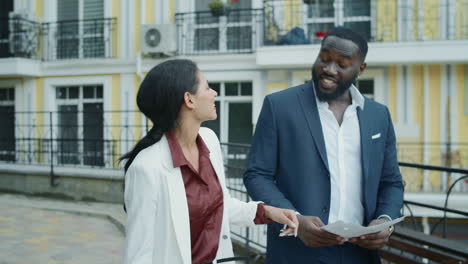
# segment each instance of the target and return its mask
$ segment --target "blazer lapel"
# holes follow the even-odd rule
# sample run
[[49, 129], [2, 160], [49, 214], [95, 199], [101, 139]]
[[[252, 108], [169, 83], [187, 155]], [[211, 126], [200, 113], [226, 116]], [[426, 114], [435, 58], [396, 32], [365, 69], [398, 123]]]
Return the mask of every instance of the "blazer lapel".
[[301, 91], [298, 95], [301, 106], [304, 112], [307, 123], [313, 138], [318, 148], [318, 151], [323, 162], [328, 171], [330, 171], [327, 159], [326, 151], [323, 133], [314, 92], [313, 89], [313, 82], [311, 81], [305, 84], [304, 84]]
[[359, 121], [360, 130], [361, 150], [362, 165], [363, 177], [364, 182], [367, 180], [368, 174], [370, 154], [370, 148], [372, 143], [370, 126], [371, 122], [371, 111], [369, 111], [369, 103], [365, 103], [366, 110], [362, 110], [359, 106], [357, 109], [357, 113]]
[[191, 263], [191, 246], [190, 229], [188, 207], [183, 179], [180, 168], [174, 168], [171, 154], [167, 140], [164, 135], [161, 140], [162, 152], [161, 159], [163, 163], [163, 166], [166, 171], [167, 177], [167, 185], [170, 201], [171, 218], [173, 223], [175, 234], [183, 260], [183, 263]]

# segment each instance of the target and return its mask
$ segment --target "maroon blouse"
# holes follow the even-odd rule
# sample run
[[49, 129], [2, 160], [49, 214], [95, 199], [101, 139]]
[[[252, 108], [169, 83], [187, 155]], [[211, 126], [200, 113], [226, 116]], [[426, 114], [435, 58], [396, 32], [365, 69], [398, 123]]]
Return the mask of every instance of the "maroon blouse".
[[[198, 135], [196, 141], [199, 152], [199, 171], [197, 172], [184, 156], [182, 149], [173, 131], [168, 131], [166, 135], [171, 153], [174, 168], [180, 167], [185, 187], [186, 195], [189, 209], [192, 262], [194, 264], [211, 262], [215, 259], [218, 248], [220, 234], [223, 214], [223, 196], [222, 189], [217, 176], [212, 166], [209, 156], [210, 152], [200, 135]], [[264, 207], [261, 202], [258, 207], [256, 217], [253, 221], [257, 224], [262, 224], [272, 222], [265, 215]]]

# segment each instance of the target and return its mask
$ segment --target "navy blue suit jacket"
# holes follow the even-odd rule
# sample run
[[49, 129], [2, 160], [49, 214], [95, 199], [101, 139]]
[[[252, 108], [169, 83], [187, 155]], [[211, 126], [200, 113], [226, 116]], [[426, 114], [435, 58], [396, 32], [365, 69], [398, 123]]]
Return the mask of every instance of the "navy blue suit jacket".
[[[328, 223], [330, 200], [330, 178], [325, 143], [313, 88], [313, 81], [266, 96], [257, 124], [248, 161], [248, 165], [244, 177], [244, 182], [248, 191], [252, 198], [274, 206], [295, 210], [304, 215], [319, 216], [324, 224]], [[387, 107], [366, 97], [363, 110], [358, 107], [358, 115], [360, 130], [361, 149], [362, 173], [362, 190], [361, 194], [364, 208], [364, 226], [384, 213], [392, 218], [399, 217], [403, 202], [403, 189], [402, 180], [397, 161], [395, 133]], [[319, 248], [306, 247], [299, 238], [289, 237], [278, 237], [280, 225], [271, 223], [268, 227], [267, 252], [267, 263], [379, 263], [377, 252], [364, 249], [349, 243], [342, 246]], [[381, 137], [372, 139], [379, 132]]]

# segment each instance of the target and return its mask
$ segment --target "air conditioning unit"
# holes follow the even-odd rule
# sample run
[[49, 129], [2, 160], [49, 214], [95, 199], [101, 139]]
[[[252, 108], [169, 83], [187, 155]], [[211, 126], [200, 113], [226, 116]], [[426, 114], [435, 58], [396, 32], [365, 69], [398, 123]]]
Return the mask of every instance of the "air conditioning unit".
[[9, 12], [9, 51], [15, 56], [22, 57], [31, 58], [35, 56], [37, 52], [38, 44], [39, 24], [30, 19], [30, 15], [25, 12]]
[[163, 53], [169, 55], [177, 51], [177, 43], [176, 24], [146, 24], [142, 25], [141, 36], [141, 51], [144, 53]]

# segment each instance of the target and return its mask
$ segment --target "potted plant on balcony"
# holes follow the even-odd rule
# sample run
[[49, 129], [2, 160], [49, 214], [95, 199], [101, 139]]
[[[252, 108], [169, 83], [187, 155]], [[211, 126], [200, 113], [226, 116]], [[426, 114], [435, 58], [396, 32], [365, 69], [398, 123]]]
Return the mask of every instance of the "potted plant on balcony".
[[208, 3], [211, 13], [214, 17], [217, 17], [227, 15], [229, 8], [223, 1], [219, 0], [213, 0]]

